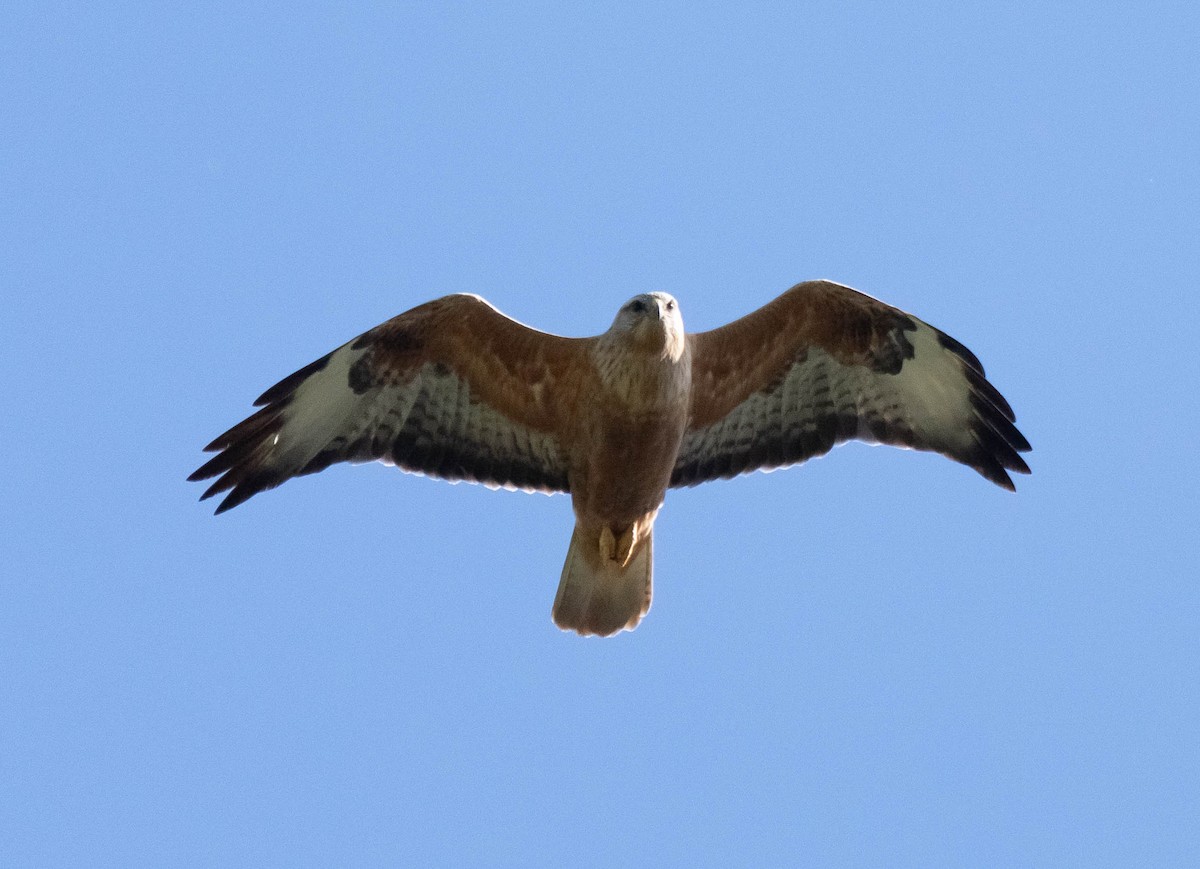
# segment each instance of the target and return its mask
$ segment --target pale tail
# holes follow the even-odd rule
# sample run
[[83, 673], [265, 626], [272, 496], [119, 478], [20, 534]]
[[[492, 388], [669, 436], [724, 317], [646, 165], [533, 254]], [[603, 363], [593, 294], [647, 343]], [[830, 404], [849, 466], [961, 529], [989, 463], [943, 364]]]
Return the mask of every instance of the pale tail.
[[573, 532], [552, 612], [553, 620], [558, 627], [585, 635], [592, 634], [608, 636], [623, 630], [632, 630], [650, 609], [652, 590], [652, 536], [648, 534], [639, 544], [629, 564], [623, 569], [614, 561], [601, 559], [597, 540], [585, 540], [578, 525]]

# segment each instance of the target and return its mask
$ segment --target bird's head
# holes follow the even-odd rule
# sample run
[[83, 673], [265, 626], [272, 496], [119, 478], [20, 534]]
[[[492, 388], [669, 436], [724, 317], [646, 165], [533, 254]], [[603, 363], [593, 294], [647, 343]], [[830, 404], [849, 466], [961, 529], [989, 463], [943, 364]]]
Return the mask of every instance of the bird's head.
[[677, 358], [682, 354], [685, 340], [683, 323], [676, 300], [667, 293], [653, 292], [634, 296], [621, 307], [610, 329], [610, 333], [621, 335], [638, 349], [650, 352], [661, 353]]

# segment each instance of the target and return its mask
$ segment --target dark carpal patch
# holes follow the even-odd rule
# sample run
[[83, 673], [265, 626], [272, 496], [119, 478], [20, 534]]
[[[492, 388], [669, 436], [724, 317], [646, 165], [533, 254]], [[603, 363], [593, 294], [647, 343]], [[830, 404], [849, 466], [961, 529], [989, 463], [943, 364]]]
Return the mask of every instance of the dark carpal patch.
[[896, 375], [901, 371], [906, 360], [913, 359], [915, 350], [906, 333], [916, 330], [916, 323], [909, 317], [897, 317], [895, 326], [887, 332], [881, 345], [873, 348], [871, 356], [873, 370], [890, 375]]
[[369, 390], [377, 384], [374, 368], [374, 350], [373, 348], [361, 356], [350, 368], [347, 377], [348, 386], [356, 395], [360, 395]]

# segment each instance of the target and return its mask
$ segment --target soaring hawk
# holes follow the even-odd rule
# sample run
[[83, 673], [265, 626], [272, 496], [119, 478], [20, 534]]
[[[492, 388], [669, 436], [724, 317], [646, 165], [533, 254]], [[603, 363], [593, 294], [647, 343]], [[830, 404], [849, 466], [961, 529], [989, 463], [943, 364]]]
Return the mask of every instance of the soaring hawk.
[[985, 378], [982, 364], [965, 346], [917, 318], [847, 287], [822, 280], [800, 283], [755, 312], [709, 332], [686, 334], [676, 300], [664, 293], [639, 294], [622, 306], [608, 331], [592, 338], [566, 338], [538, 331], [512, 320], [475, 295], [450, 295], [416, 307], [365, 333], [279, 382], [254, 402], [262, 408], [205, 447], [218, 453], [188, 479], [218, 478], [202, 497], [225, 493], [218, 514], [293, 477], [318, 472], [334, 463], [380, 460], [411, 472], [511, 489], [570, 493], [576, 521], [551, 616], [560, 628], [604, 636], [635, 627], [651, 606], [653, 523], [668, 489], [804, 462], [852, 439], [941, 453], [1011, 491], [1010, 471], [1030, 473], [1020, 453], [1030, 450], [1008, 403]]

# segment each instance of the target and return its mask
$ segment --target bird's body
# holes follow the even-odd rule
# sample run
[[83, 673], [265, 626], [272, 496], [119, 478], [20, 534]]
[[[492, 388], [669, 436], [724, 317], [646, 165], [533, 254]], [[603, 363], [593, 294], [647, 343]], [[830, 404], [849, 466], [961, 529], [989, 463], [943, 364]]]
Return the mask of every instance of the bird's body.
[[[581, 518], [627, 524], [636, 521], [661, 505], [685, 428], [690, 397], [690, 356], [674, 301], [662, 294], [637, 297], [624, 307], [612, 329], [589, 349], [596, 382], [590, 400], [580, 405], [574, 421], [579, 427], [568, 440], [571, 487], [575, 512]], [[634, 303], [645, 307], [635, 312], [629, 308]]]
[[570, 486], [576, 523], [552, 613], [560, 627], [604, 635], [635, 625], [649, 608], [652, 584], [652, 534], [654, 520], [663, 501], [687, 423], [691, 378], [690, 354], [675, 301], [664, 294], [650, 294], [633, 298], [621, 310], [611, 329], [589, 349], [596, 382], [592, 399], [579, 408], [577, 433], [569, 440]]
[[592, 339], [571, 339], [540, 333], [509, 319], [476, 296], [446, 296], [391, 319], [274, 386], [257, 401], [264, 408], [208, 445], [219, 453], [189, 479], [219, 478], [204, 495], [228, 491], [218, 513], [293, 476], [319, 471], [335, 461], [383, 460], [415, 472], [497, 486], [571, 494], [576, 521], [552, 614], [562, 628], [604, 635], [634, 627], [650, 607], [653, 523], [668, 488], [804, 461], [848, 438], [940, 451], [1011, 490], [1007, 470], [1029, 472], [1018, 453], [1030, 447], [1014, 426], [1010, 406], [984, 378], [982, 366], [964, 346], [911, 316], [848, 288], [826, 282], [799, 284], [756, 312], [717, 330], [687, 336], [675, 300], [662, 292], [636, 296], [623, 306], [608, 331]]

